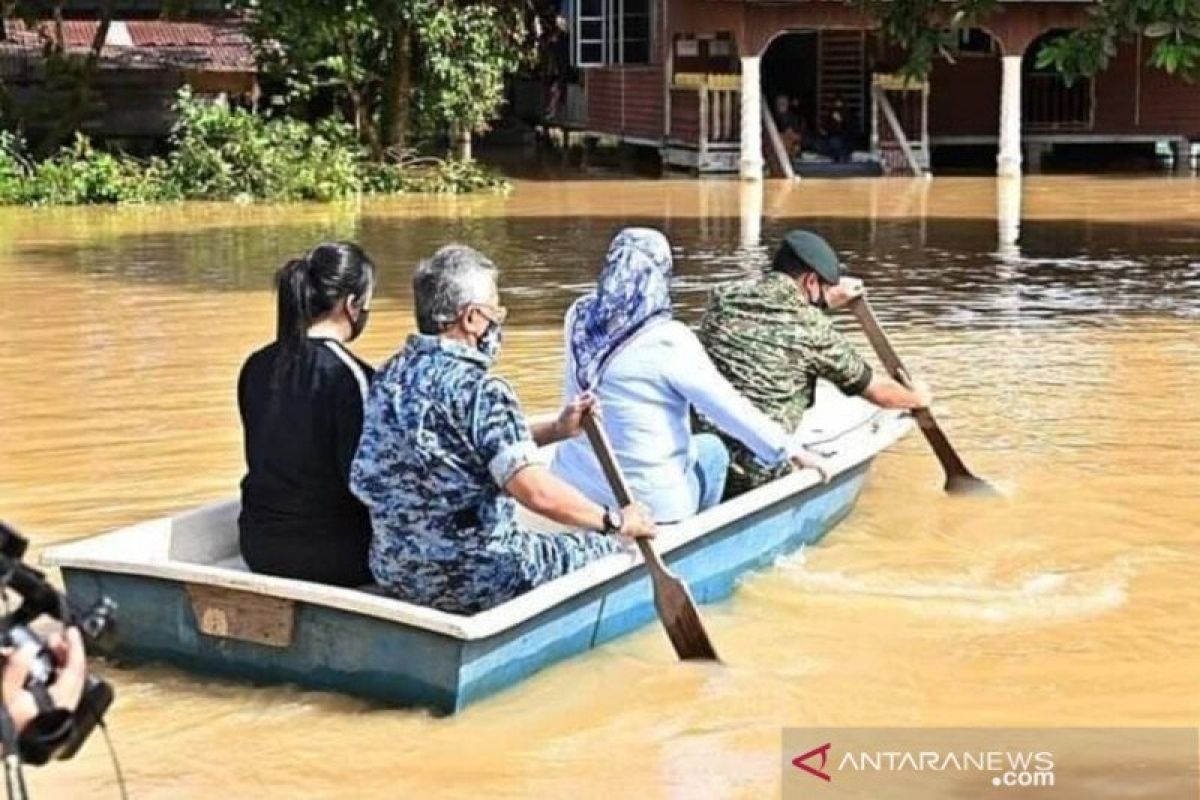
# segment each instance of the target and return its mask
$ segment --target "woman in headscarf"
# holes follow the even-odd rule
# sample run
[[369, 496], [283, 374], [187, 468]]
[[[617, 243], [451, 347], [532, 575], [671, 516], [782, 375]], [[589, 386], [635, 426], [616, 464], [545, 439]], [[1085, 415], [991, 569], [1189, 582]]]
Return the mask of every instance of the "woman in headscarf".
[[[567, 399], [592, 392], [602, 408], [603, 424], [635, 497], [650, 508], [656, 522], [680, 521], [721, 501], [729, 460], [728, 450], [716, 435], [691, 433], [690, 412], [692, 407], [753, 452], [765, 464], [778, 465], [790, 458], [798, 467], [812, 462], [790, 435], [735, 390], [715, 368], [691, 328], [673, 319], [669, 291], [673, 263], [669, 242], [661, 232], [647, 228], [627, 228], [613, 239], [595, 290], [576, 301], [567, 314], [565, 324], [566, 351], [565, 392]], [[612, 506], [615, 500], [586, 438], [578, 436], [559, 445], [551, 469], [596, 502]]]

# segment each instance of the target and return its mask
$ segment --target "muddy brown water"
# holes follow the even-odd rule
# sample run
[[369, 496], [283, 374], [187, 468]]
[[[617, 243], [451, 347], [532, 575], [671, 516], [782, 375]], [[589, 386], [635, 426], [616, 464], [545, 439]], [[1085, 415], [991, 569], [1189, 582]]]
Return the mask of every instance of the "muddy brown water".
[[[451, 238], [471, 242], [498, 260], [511, 319], [501, 366], [532, 412], [558, 402], [562, 312], [594, 277], [609, 236], [625, 223], [661, 226], [676, 246], [680, 314], [693, 320], [709, 286], [764, 264], [771, 243], [792, 225], [824, 232], [871, 288], [875, 305], [903, 357], [935, 387], [939, 416], [971, 466], [1003, 487], [1007, 500], [983, 504], [944, 497], [937, 464], [915, 434], [878, 460], [857, 509], [825, 542], [748, 578], [731, 601], [703, 610], [726, 667], [679, 666], [656, 627], [554, 668], [451, 719], [381, 708], [339, 696], [202, 679], [162, 667], [107, 670], [119, 693], [110, 724], [133, 797], [764, 797], [778, 794], [780, 733], [784, 726], [1200, 725], [1200, 465], [1200, 338], [1200, 184], [1193, 179], [1036, 177], [1016, 195], [978, 178], [769, 183], [763, 192], [727, 181], [528, 181], [507, 197], [407, 199], [318, 207], [183, 206], [145, 209], [0, 210], [0, 514], [44, 546], [210, 501], [234, 491], [242, 468], [233, 383], [242, 358], [273, 332], [270, 274], [281, 261], [325, 237], [358, 238], [383, 267], [382, 291], [359, 352], [381, 362], [412, 328], [409, 274], [417, 259]], [[30, 774], [34, 797], [117, 796], [108, 756], [98, 737], [76, 760]]]

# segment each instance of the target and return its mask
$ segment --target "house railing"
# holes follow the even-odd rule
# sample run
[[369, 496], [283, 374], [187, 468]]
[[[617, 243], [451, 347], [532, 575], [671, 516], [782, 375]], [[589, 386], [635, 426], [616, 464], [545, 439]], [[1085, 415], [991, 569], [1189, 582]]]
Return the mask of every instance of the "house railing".
[[670, 139], [694, 145], [702, 151], [713, 145], [726, 147], [740, 142], [741, 109], [740, 76], [735, 74], [678, 74], [671, 90], [672, 106]]

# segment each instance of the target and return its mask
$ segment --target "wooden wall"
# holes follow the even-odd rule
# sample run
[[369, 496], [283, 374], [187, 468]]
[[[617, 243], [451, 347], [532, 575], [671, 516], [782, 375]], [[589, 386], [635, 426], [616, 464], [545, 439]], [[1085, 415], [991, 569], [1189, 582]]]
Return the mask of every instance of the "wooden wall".
[[[1142, 51], [1140, 61], [1137, 44], [1133, 42], [1121, 46], [1109, 68], [1094, 78], [1093, 100], [1094, 122], [1092, 129], [1077, 131], [1090, 134], [1129, 135], [1145, 134], [1200, 137], [1200, 84], [1190, 84], [1145, 64], [1148, 47]], [[931, 79], [929, 128], [931, 136], [997, 135], [999, 124], [1000, 58], [963, 57], [954, 66], [941, 61], [935, 66]]]
[[[1139, 55], [1137, 42], [1123, 44], [1111, 67], [1094, 80], [1094, 128], [1079, 133], [1122, 135], [1200, 136], [1200, 84], [1191, 85], [1145, 65], [1149, 43]], [[871, 29], [874, 23], [848, 4], [810, 0], [768, 3], [733, 2], [729, 0], [666, 0], [665, 23], [658, 28], [663, 62], [676, 35], [731, 34], [738, 55], [762, 54], [773, 38], [784, 31], [823, 28]], [[669, 79], [663, 65], [586, 69], [588, 129], [659, 141], [664, 135], [664, 85]], [[955, 65], [938, 62], [931, 77], [929, 133], [934, 136], [996, 136], [999, 126], [1000, 58], [972, 56], [961, 56]], [[1024, 54], [1044, 32], [1078, 24], [1087, 9], [1087, 3], [1071, 2], [1004, 3], [986, 25], [1006, 54]], [[672, 138], [679, 139], [693, 127], [696, 109], [672, 107]]]
[[587, 126], [590, 130], [646, 139], [661, 140], [664, 130], [664, 71], [661, 65], [619, 66], [589, 68], [584, 71], [587, 100]]

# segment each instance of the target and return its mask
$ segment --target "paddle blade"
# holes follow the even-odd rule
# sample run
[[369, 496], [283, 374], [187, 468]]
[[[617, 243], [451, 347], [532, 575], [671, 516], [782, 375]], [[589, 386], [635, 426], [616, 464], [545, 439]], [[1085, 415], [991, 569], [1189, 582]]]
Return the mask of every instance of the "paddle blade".
[[991, 497], [998, 497], [1002, 494], [986, 481], [968, 473], [948, 476], [944, 488], [948, 494], [964, 496]]
[[[649, 540], [640, 538], [636, 542], [652, 582], [656, 609], [679, 658], [683, 660], [701, 660], [720, 661], [708, 636], [691, 595], [683, 581], [669, 571]], [[606, 434], [590, 412], [584, 417], [583, 426], [618, 503], [623, 507], [633, 502], [631, 493], [614, 455]]]
[[701, 660], [716, 661], [720, 660], [702, 622], [695, 603], [686, 585], [680, 578], [664, 570], [652, 572], [655, 602], [660, 617], [678, 657], [682, 660]]

